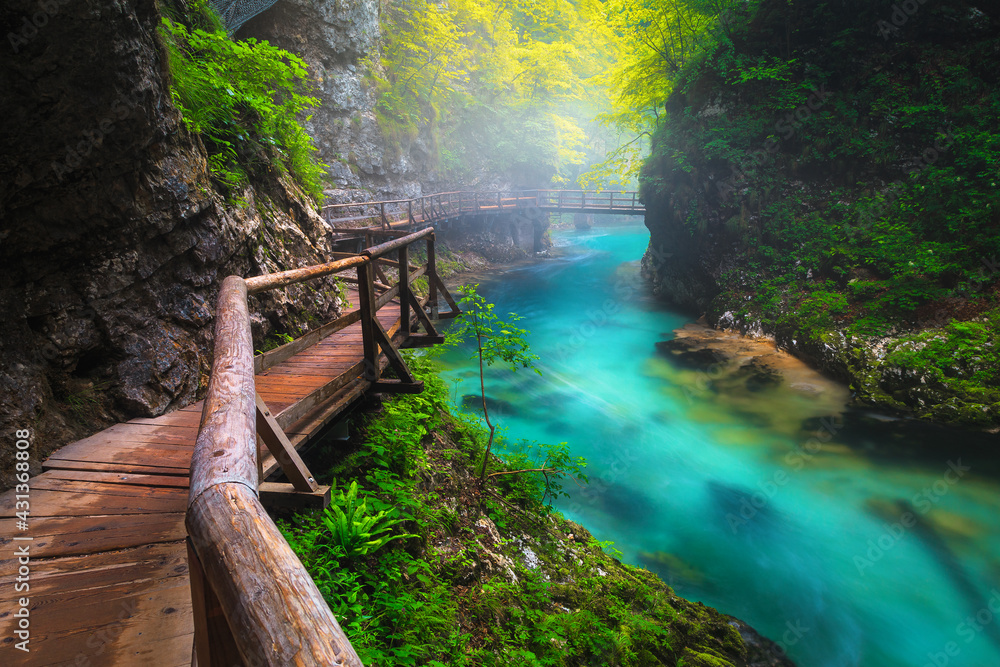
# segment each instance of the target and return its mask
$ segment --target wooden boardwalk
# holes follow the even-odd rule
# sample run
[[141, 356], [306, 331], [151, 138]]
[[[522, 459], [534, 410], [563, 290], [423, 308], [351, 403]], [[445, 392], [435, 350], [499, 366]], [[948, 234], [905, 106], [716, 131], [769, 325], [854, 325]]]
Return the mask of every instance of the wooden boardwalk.
[[[30, 545], [30, 592], [16, 592], [13, 585], [0, 588], [0, 664], [93, 666], [114, 665], [152, 667], [191, 666], [194, 629], [184, 518], [188, 500], [188, 477], [202, 410], [202, 401], [160, 417], [133, 419], [61, 448], [44, 463], [44, 472], [31, 479], [29, 525], [26, 531], [17, 530], [15, 490], [0, 495], [0, 563], [0, 582], [14, 582], [20, 565], [13, 557], [16, 546]], [[357, 399], [371, 385], [359, 372], [363, 355], [361, 322], [357, 322], [255, 376], [256, 390], [280, 423], [284, 411], [338, 377], [345, 381], [337, 392], [304, 414], [283, 427], [293, 445], [303, 443]], [[19, 597], [30, 598], [30, 653], [14, 649], [15, 611]], [[400, 330], [400, 305], [396, 298], [379, 309], [377, 317], [391, 337]], [[13, 535], [32, 537], [31, 541], [13, 542]], [[358, 292], [351, 292], [350, 303], [359, 304]], [[265, 458], [265, 472], [278, 466]]]

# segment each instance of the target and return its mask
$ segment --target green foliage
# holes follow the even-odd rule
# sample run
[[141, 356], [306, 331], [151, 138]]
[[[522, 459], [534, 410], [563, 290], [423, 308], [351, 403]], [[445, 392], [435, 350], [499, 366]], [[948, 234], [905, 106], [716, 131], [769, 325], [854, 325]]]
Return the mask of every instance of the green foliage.
[[569, 495], [563, 490], [563, 480], [570, 478], [581, 484], [587, 483], [587, 477], [584, 472], [586, 461], [583, 457], [575, 457], [571, 455], [568, 443], [564, 442], [554, 445], [525, 441], [503, 447], [502, 471], [521, 471], [516, 474], [501, 474], [496, 477], [497, 488], [501, 490], [507, 499], [521, 506], [537, 506], [539, 500], [550, 508], [552, 501]]
[[323, 525], [326, 529], [324, 536], [341, 549], [348, 558], [362, 556], [376, 550], [393, 540], [418, 536], [410, 534], [387, 535], [396, 524], [402, 523], [402, 519], [393, 519], [390, 511], [384, 510], [371, 514], [365, 500], [358, 501], [358, 485], [356, 481], [352, 481], [346, 493], [342, 490], [332, 498], [332, 503], [325, 511], [321, 519]]
[[[306, 64], [295, 55], [256, 40], [232, 41], [215, 21], [200, 20], [206, 27], [188, 27], [183, 21], [164, 18], [161, 32], [167, 45], [172, 82], [171, 93], [188, 129], [200, 134], [208, 152], [209, 165], [215, 179], [235, 198], [237, 190], [247, 184], [250, 175], [266, 173], [272, 165], [289, 170], [307, 192], [321, 201], [324, 166], [314, 159], [315, 146], [296, 118], [319, 101], [303, 93], [306, 79]], [[205, 1], [195, 4], [196, 16], [210, 16]]]
[[821, 333], [830, 330], [834, 325], [835, 317], [842, 314], [847, 309], [848, 303], [846, 297], [839, 293], [819, 290], [811, 294], [801, 302], [798, 308], [787, 321], [796, 331], [797, 335]]
[[513, 324], [524, 319], [514, 313], [509, 313], [506, 322], [494, 313], [494, 305], [477, 293], [478, 285], [459, 286], [460, 295], [459, 306], [463, 311], [457, 320], [457, 327], [449, 331], [449, 337], [456, 342], [467, 338], [475, 338], [477, 342], [475, 358], [489, 366], [501, 361], [512, 371], [522, 368], [533, 370], [540, 375], [541, 373], [532, 363], [539, 358], [531, 352], [525, 337], [529, 332]]
[[[681, 81], [687, 68], [700, 61], [720, 44], [731, 40], [735, 18], [752, 14], [756, 2], [738, 2], [734, 0], [671, 0], [637, 3], [632, 0], [609, 0], [604, 7], [606, 24], [615, 36], [616, 58], [606, 75], [606, 84], [614, 91], [611, 109], [598, 115], [597, 120], [615, 135], [604, 159], [580, 177], [579, 181], [584, 188], [598, 183], [608, 186], [629, 184], [637, 178], [652, 135], [668, 117], [666, 103], [671, 93]], [[740, 68], [737, 78], [743, 80], [770, 78], [786, 80], [790, 63], [775, 59]]]
[[592, 0], [544, 2], [509, 0], [497, 3], [486, 0], [455, 0], [446, 4], [422, 0], [402, 0], [383, 6], [383, 46], [381, 63], [368, 63], [369, 80], [377, 95], [376, 115], [380, 127], [399, 153], [407, 151], [419, 135], [431, 149], [439, 167], [456, 181], [485, 171], [515, 179], [523, 184], [541, 186], [571, 182], [587, 164], [603, 159], [605, 135], [591, 119], [606, 106], [607, 89], [599, 77], [613, 59], [613, 37], [606, 25], [600, 3]]
[[[1000, 310], [995, 310], [975, 321], [953, 321], [940, 328], [905, 337], [893, 342], [886, 357], [888, 362], [911, 372], [933, 386], [947, 388], [951, 394], [961, 397], [963, 403], [984, 406], [993, 406], [993, 415], [1000, 414], [1000, 327]], [[965, 415], [965, 422], [991, 424], [994, 416], [981, 410], [976, 414]]]
[[266, 337], [261, 349], [255, 350], [255, 354], [261, 354], [268, 351], [282, 346], [295, 340], [290, 334], [278, 332], [279, 333], [273, 333]]
[[542, 375], [533, 363], [539, 357], [531, 353], [526, 338], [528, 332], [514, 325], [523, 318], [511, 312], [507, 321], [502, 320], [493, 312], [495, 306], [477, 293], [478, 285], [466, 285], [458, 288], [462, 296], [458, 305], [463, 311], [457, 320], [457, 325], [448, 335], [453, 344], [466, 338], [474, 338], [476, 343], [474, 358], [478, 361], [483, 415], [490, 432], [483, 459], [480, 476], [480, 484], [484, 483], [496, 427], [490, 420], [486, 397], [484, 364], [489, 367], [500, 361], [512, 371], [516, 372], [519, 368], [528, 368]]
[[[407, 354], [407, 364], [425, 384], [424, 394], [396, 396], [384, 403], [380, 414], [360, 417], [353, 425], [362, 431], [357, 449], [339, 459], [330, 472], [336, 478], [358, 480], [354, 508], [363, 496], [369, 518], [385, 511], [398, 512], [384, 538], [406, 530], [421, 538], [388, 541], [365, 554], [350, 557], [321, 512], [304, 513], [278, 525], [319, 588], [365, 665], [500, 666], [515, 660], [524, 665], [668, 665], [688, 646], [738, 655], [742, 648], [737, 634], [717, 612], [679, 600], [652, 573], [615, 562], [582, 527], [567, 522], [544, 503], [559, 487], [531, 486], [529, 476], [500, 476], [494, 490], [482, 495], [474, 483], [474, 466], [485, 450], [488, 435], [474, 416], [448, 414], [447, 388], [425, 354]], [[496, 464], [504, 472], [547, 456], [550, 464], [572, 468], [565, 445], [549, 450], [526, 446], [509, 447], [510, 459]], [[519, 548], [530, 545], [543, 569], [522, 566]], [[499, 542], [483, 532], [484, 510], [501, 534]], [[350, 514], [349, 491], [337, 503]], [[494, 565], [502, 554], [512, 569]]]
[[[796, 9], [775, 11], [779, 3], [769, 2], [764, 10], [723, 12], [730, 25], [709, 27], [701, 55], [688, 59], [675, 75], [668, 67], [658, 77], [674, 86], [670, 116], [662, 116], [641, 181], [645, 200], [665, 206], [669, 225], [683, 230], [697, 246], [736, 247], [729, 271], [718, 279], [713, 311], [735, 311], [743, 321], [759, 321], [812, 338], [837, 327], [864, 336], [906, 332], [950, 309], [975, 313], [995, 303], [993, 258], [1000, 254], [1000, 121], [997, 71], [962, 65], [985, 59], [995, 46], [992, 32], [972, 25], [974, 18], [957, 18], [942, 6], [926, 6], [926, 21], [958, 21], [958, 32], [917, 38], [904, 29], [894, 40], [872, 35], [869, 29], [892, 5], [847, 0], [851, 11], [836, 11], [830, 3], [791, 3]], [[908, 58], [919, 49], [919, 62]]]

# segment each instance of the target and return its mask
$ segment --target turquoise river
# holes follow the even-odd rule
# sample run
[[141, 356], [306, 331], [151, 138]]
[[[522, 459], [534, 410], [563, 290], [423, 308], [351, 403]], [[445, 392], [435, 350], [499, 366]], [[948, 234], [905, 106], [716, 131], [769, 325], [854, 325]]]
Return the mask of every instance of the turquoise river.
[[[1000, 667], [1000, 492], [995, 435], [977, 435], [900, 420], [845, 407], [850, 392], [835, 383], [811, 380], [770, 385], [750, 391], [667, 359], [654, 346], [692, 319], [663, 307], [651, 297], [638, 274], [638, 262], [648, 242], [648, 231], [640, 225], [553, 232], [553, 257], [482, 280], [480, 290], [500, 311], [521, 314], [542, 375], [488, 370], [487, 387], [495, 418], [511, 441], [568, 442], [573, 453], [588, 459], [589, 486], [572, 488], [556, 505], [567, 517], [588, 527], [599, 540], [612, 540], [627, 561], [656, 571], [681, 595], [743, 619], [780, 644], [800, 667], [893, 667]], [[457, 402], [471, 404], [479, 382], [467, 349], [449, 352], [444, 374]]]

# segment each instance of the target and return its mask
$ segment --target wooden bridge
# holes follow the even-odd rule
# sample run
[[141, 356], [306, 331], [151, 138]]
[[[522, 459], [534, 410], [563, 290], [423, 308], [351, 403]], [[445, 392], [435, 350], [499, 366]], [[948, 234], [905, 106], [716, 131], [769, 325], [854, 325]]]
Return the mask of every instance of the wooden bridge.
[[577, 213], [643, 216], [646, 210], [635, 191], [531, 190], [511, 193], [460, 191], [433, 194], [413, 199], [326, 205], [322, 210], [324, 218], [335, 230], [350, 231], [354, 228], [369, 226], [385, 229], [413, 228], [447, 222], [464, 217], [503, 214], [517, 214], [536, 219], [541, 213]]
[[[447, 193], [412, 200], [326, 207], [324, 214], [367, 205], [369, 213], [348, 215], [351, 233], [362, 232], [364, 247], [355, 253], [337, 253], [330, 263], [245, 279], [230, 275], [222, 284], [216, 312], [214, 361], [206, 400], [156, 418], [133, 419], [61, 448], [43, 463], [43, 473], [30, 479], [29, 485], [0, 494], [0, 581], [25, 583], [0, 589], [0, 660], [4, 664], [94, 666], [98, 665], [195, 666], [270, 665], [362, 666], [321, 595], [260, 503], [325, 505], [330, 489], [319, 486], [296, 451], [367, 392], [419, 392], [423, 387], [410, 372], [398, 349], [442, 342], [433, 321], [459, 314], [459, 309], [437, 273], [433, 223], [459, 216], [534, 209], [640, 213], [634, 193], [613, 193], [601, 199], [589, 193], [539, 191], [514, 196]], [[348, 299], [358, 307], [292, 342], [254, 357], [247, 296], [323, 277], [336, 275], [352, 285]], [[425, 249], [423, 265], [411, 265], [413, 247]], [[288, 482], [263, 481], [280, 468]], [[413, 282], [421, 278], [426, 293], [418, 295]], [[14, 646], [27, 635], [27, 653]], [[18, 523], [28, 507], [27, 528]], [[448, 311], [437, 311], [443, 298]], [[394, 379], [382, 376], [391, 367]]]

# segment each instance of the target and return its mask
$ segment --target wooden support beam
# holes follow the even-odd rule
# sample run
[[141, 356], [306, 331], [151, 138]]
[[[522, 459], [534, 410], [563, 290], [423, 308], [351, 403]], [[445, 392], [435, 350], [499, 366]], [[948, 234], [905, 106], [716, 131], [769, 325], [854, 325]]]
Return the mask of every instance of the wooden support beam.
[[[420, 303], [415, 294], [411, 291], [409, 295], [410, 302], [417, 317], [418, 322], [423, 326], [427, 335], [431, 337], [438, 337], [438, 333], [435, 328], [432, 321]], [[413, 333], [409, 331], [406, 335], [409, 336]]]
[[425, 387], [423, 381], [413, 382], [405, 382], [395, 379], [382, 379], [372, 385], [369, 391], [376, 393], [399, 393], [414, 394], [421, 393]]
[[391, 366], [395, 370], [401, 381], [412, 384], [416, 383], [416, 379], [406, 365], [405, 361], [393, 344], [389, 336], [378, 320], [374, 319], [372, 328], [375, 339], [388, 359]]
[[[427, 237], [427, 271], [429, 276], [437, 276], [436, 260], [435, 237], [433, 234]], [[428, 280], [429, 292], [429, 300], [431, 311], [430, 316], [435, 320], [438, 316], [438, 298], [437, 283], [433, 280]], [[478, 209], [478, 201], [476, 205]]]
[[318, 485], [314, 478], [261, 398], [259, 394], [255, 394], [257, 432], [279, 464], [283, 472], [297, 491], [308, 493], [316, 492]]
[[428, 278], [436, 283], [445, 299], [451, 308], [451, 312], [439, 314], [439, 319], [445, 319], [455, 317], [461, 314], [462, 312], [439, 276], [435, 273]]
[[263, 482], [260, 486], [260, 501], [263, 506], [268, 507], [296, 509], [325, 509], [331, 503], [331, 487], [327, 485], [318, 486], [315, 491], [309, 492], [297, 491], [292, 484], [283, 483]]

